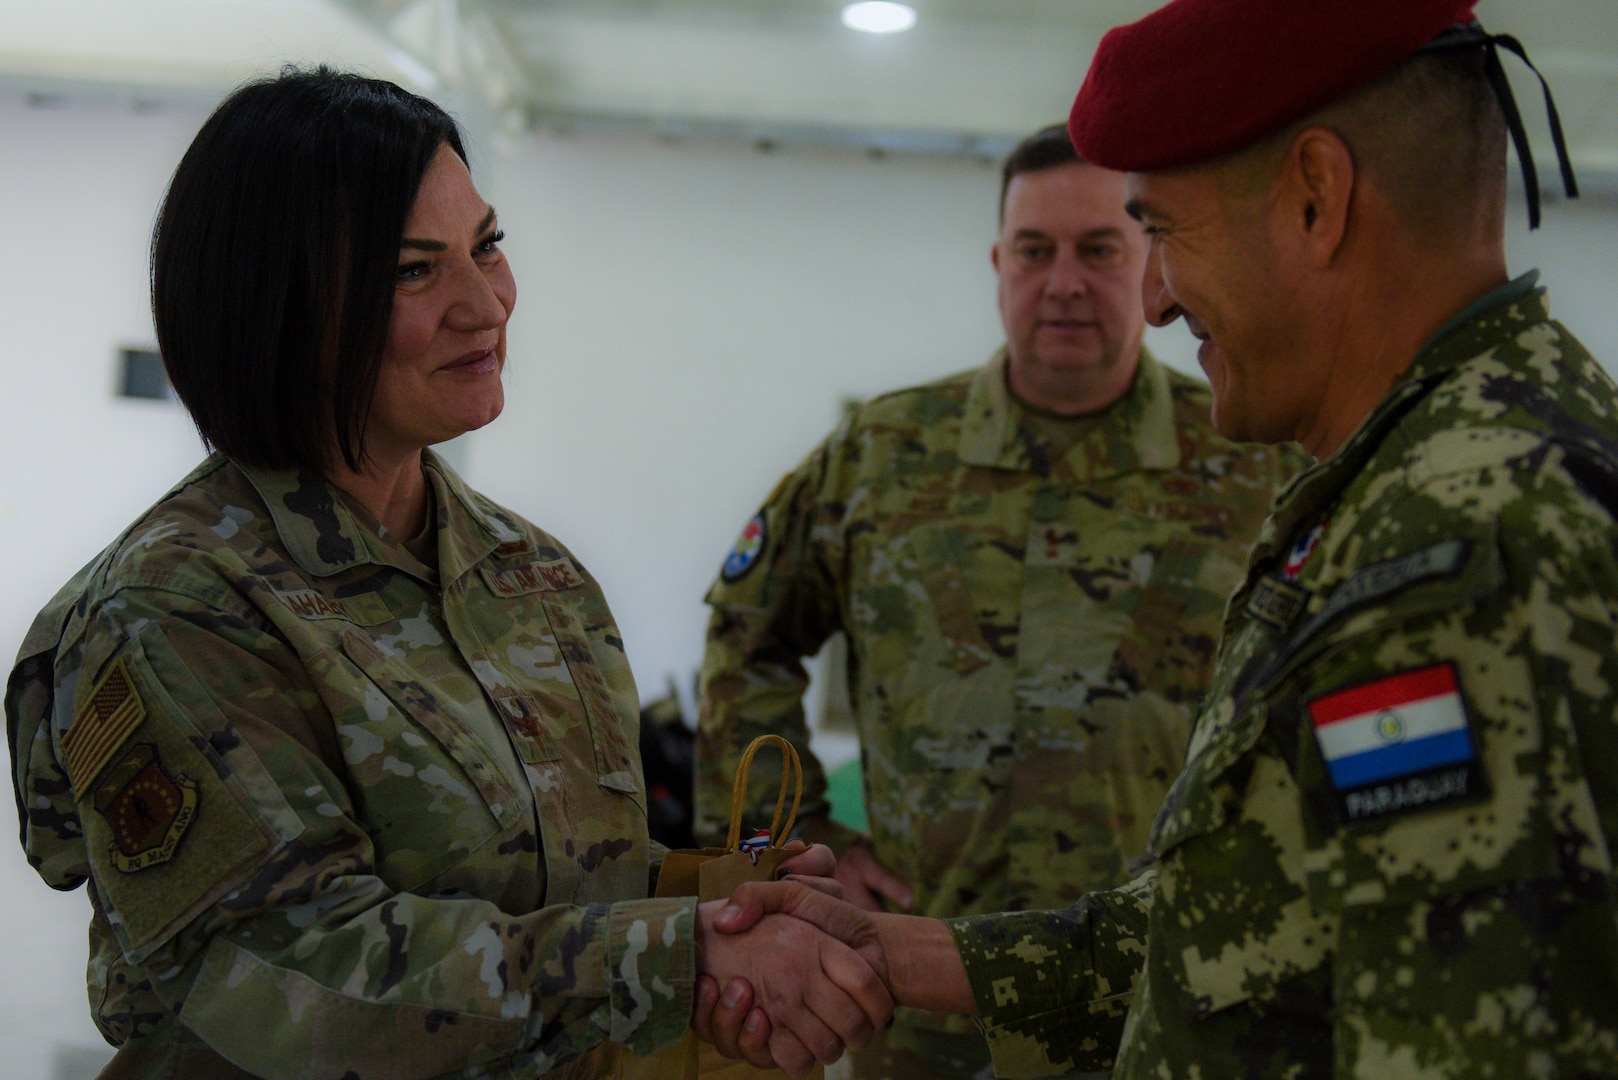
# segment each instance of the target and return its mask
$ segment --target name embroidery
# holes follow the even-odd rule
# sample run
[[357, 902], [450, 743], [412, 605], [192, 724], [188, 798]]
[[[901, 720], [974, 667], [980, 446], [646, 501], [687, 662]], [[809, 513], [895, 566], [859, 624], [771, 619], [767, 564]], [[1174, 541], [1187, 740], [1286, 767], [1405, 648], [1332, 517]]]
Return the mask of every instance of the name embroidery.
[[493, 592], [504, 599], [535, 592], [566, 590], [583, 584], [583, 578], [568, 559], [550, 561], [537, 561], [525, 566], [504, 570], [484, 568], [480, 571]]
[[1324, 623], [1347, 610], [1398, 591], [1417, 581], [1435, 577], [1454, 576], [1463, 566], [1468, 548], [1467, 542], [1452, 539], [1442, 541], [1407, 555], [1366, 566], [1352, 574], [1334, 592], [1315, 618], [1317, 622]]
[[286, 591], [276, 590], [276, 595], [295, 615], [308, 620], [339, 619], [360, 625], [374, 625], [391, 620], [392, 616], [384, 602], [374, 595], [363, 595], [346, 598], [329, 597], [311, 588]]

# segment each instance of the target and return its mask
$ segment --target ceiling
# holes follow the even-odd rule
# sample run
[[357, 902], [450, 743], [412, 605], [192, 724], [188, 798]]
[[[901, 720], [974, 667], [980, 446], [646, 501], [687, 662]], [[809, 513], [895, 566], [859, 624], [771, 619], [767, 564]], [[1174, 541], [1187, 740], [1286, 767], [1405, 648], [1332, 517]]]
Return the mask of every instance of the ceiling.
[[[1063, 116], [1100, 36], [1111, 26], [1145, 15], [1159, 0], [911, 0], [920, 20], [912, 32], [879, 36], [856, 34], [840, 25], [838, 0], [140, 0], [0, 0], [0, 87], [118, 87], [135, 98], [211, 97], [248, 75], [290, 60], [321, 60], [369, 69], [451, 102], [484, 135], [593, 128], [654, 132], [665, 137], [729, 137], [765, 142], [817, 141], [881, 151], [926, 151], [994, 156], [1019, 135]], [[1479, 0], [1484, 25], [1519, 35], [1555, 90], [1575, 160], [1582, 172], [1618, 177], [1618, 4], [1611, 0]], [[1549, 152], [1537, 86], [1527, 70], [1507, 59], [1540, 154]]]

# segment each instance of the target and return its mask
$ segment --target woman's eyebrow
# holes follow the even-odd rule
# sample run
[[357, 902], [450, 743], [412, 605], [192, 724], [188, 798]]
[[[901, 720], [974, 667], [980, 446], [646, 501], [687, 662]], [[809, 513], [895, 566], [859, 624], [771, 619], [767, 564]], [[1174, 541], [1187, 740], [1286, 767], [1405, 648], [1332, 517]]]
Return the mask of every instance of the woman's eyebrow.
[[[448, 245], [441, 241], [406, 237], [401, 240], [401, 248], [434, 252], [439, 252], [447, 250]], [[496, 219], [496, 209], [490, 205], [485, 216], [473, 232], [481, 234], [487, 231]]]

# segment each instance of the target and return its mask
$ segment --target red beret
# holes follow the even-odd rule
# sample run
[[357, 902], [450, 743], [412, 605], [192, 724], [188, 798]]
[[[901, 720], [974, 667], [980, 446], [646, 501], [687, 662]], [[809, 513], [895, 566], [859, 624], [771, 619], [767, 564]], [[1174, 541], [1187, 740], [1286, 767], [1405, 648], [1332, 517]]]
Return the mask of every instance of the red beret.
[[1079, 154], [1096, 165], [1121, 171], [1152, 171], [1191, 165], [1241, 148], [1296, 121], [1382, 75], [1453, 24], [1470, 21], [1476, 0], [1174, 0], [1141, 20], [1109, 31], [1103, 38], [1070, 114], [1069, 133]]

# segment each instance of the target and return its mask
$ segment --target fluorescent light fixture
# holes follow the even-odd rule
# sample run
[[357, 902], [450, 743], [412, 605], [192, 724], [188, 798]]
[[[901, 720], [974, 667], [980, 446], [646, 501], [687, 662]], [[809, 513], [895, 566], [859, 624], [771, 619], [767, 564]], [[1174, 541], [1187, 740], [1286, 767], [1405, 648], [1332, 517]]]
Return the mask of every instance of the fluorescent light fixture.
[[848, 4], [842, 11], [842, 23], [853, 30], [871, 33], [891, 33], [904, 31], [914, 27], [917, 13], [909, 6], [902, 3], [872, 1]]

